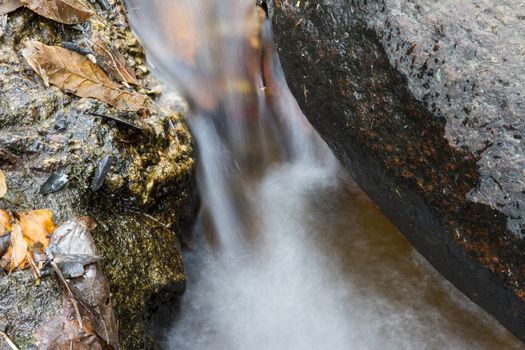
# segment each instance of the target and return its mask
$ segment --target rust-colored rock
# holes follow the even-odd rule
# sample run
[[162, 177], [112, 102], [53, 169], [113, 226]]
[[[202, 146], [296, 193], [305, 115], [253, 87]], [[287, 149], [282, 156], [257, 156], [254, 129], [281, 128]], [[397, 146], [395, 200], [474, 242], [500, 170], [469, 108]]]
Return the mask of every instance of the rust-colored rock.
[[354, 177], [420, 252], [446, 277], [468, 296], [488, 311], [520, 338], [525, 339], [525, 105], [525, 65], [521, 48], [525, 42], [525, 9], [514, 1], [505, 1], [485, 8], [472, 1], [342, 1], [295, 2], [277, 0], [269, 5], [279, 54], [292, 91], [306, 115]]

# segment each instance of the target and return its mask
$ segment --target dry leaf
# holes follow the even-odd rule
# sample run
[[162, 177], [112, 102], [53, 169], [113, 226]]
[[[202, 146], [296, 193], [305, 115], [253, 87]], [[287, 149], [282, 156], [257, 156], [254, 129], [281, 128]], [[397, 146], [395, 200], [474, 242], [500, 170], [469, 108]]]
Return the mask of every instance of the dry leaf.
[[43, 210], [36, 210], [25, 213], [19, 213], [19, 221], [24, 237], [28, 240], [28, 244], [33, 245], [39, 242], [45, 250], [49, 243], [49, 236], [55, 229], [52, 219], [53, 215], [51, 211], [42, 209]]
[[0, 198], [3, 198], [7, 192], [7, 188], [5, 175], [1, 169], [0, 172]]
[[10, 271], [12, 271], [23, 264], [25, 260], [28, 247], [26, 241], [23, 236], [21, 226], [15, 223], [12, 227], [11, 236], [11, 245], [8, 251], [10, 262]]
[[[23, 269], [29, 261], [34, 266], [33, 256], [40, 256], [49, 244], [49, 236], [55, 229], [52, 218], [52, 212], [49, 210], [38, 210], [12, 215], [7, 210], [0, 210], [0, 237], [10, 235], [10, 244], [8, 250], [0, 258], [0, 266], [7, 270], [12, 271], [17, 268]], [[37, 262], [42, 259], [36, 259]]]
[[[117, 327], [113, 311], [109, 287], [100, 267], [96, 264], [92, 264], [82, 267], [83, 273], [82, 278], [72, 278], [66, 282], [67, 272], [60, 268], [60, 259], [66, 258], [75, 259], [97, 255], [95, 245], [88, 227], [92, 227], [94, 224], [91, 219], [84, 218], [65, 222], [57, 228], [52, 237], [49, 249], [54, 258], [53, 262], [60, 272], [61, 277], [57, 275], [65, 287], [65, 294], [64, 312], [55, 318], [42, 324], [40, 329], [35, 332], [35, 343], [39, 349], [70, 349], [72, 343], [75, 349], [119, 349]], [[74, 304], [78, 307], [76, 311]]]
[[137, 85], [138, 83], [136, 76], [133, 70], [122, 55], [113, 47], [102, 39], [98, 33], [94, 31], [92, 37], [93, 48], [96, 55], [96, 63], [100, 65], [114, 80], [123, 82], [124, 84], [129, 83], [127, 84]]
[[147, 105], [147, 96], [133, 92], [129, 92], [121, 89], [119, 85], [112, 81], [101, 68], [79, 53], [55, 46], [47, 46], [37, 41], [28, 41], [22, 53], [29, 64], [42, 78], [46, 85], [53, 84], [66, 91], [81, 97], [89, 97], [105, 101], [120, 110], [127, 111], [138, 111], [148, 109]]
[[71, 25], [80, 23], [85, 21], [93, 14], [80, 0], [22, 0], [24, 6], [42, 16], [61, 23]]
[[4, 210], [0, 210], [0, 236], [4, 234], [6, 232], [8, 232], [12, 230], [12, 220], [11, 216], [8, 211]]
[[23, 6], [23, 3], [19, 0], [0, 0], [0, 16], [7, 14]]

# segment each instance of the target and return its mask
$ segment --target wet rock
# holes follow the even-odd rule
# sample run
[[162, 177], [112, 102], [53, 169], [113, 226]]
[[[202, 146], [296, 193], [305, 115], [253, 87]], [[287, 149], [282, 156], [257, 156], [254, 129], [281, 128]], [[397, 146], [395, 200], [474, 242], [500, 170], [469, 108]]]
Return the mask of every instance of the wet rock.
[[[51, 277], [42, 279], [40, 284], [36, 285], [34, 277], [31, 272], [26, 270], [26, 271], [15, 272], [8, 277], [4, 276], [0, 276], [0, 324], [1, 330], [4, 330], [17, 345], [21, 349], [37, 349], [35, 336], [34, 334], [37, 329], [51, 320], [62, 312], [62, 299], [63, 291], [56, 279]], [[0, 341], [0, 349], [11, 350], [2, 338]]]
[[[0, 207], [15, 210], [52, 208], [57, 223], [86, 216], [92, 224], [92, 235], [101, 258], [100, 265], [109, 280], [122, 348], [137, 349], [150, 346], [145, 334], [149, 312], [163, 302], [184, 290], [185, 282], [178, 238], [193, 219], [197, 204], [194, 180], [194, 165], [192, 139], [184, 123], [182, 105], [170, 106], [167, 112], [154, 111], [150, 114], [122, 113], [97, 100], [78, 98], [55, 87], [45, 87], [43, 81], [27, 64], [19, 53], [26, 39], [38, 40], [48, 45], [59, 45], [64, 41], [82, 47], [92, 31], [111, 41], [137, 73], [142, 94], [150, 86], [159, 84], [145, 72], [143, 50], [129, 29], [122, 4], [118, 1], [104, 1], [92, 9], [98, 13], [90, 26], [77, 27], [64, 26], [43, 18], [23, 8], [9, 14], [0, 45], [0, 167], [7, 176], [8, 192], [0, 202]], [[30, 339], [20, 344], [22, 348], [28, 348], [36, 328], [44, 320], [49, 320], [61, 305], [62, 292], [54, 279], [43, 279], [42, 303], [34, 301], [29, 306], [37, 311], [29, 317], [16, 317], [14, 310], [9, 321], [23, 323], [12, 335], [17, 339]], [[0, 285], [10, 285], [11, 289], [4, 289], [1, 295], [6, 301], [20, 298], [15, 292], [30, 294], [26, 287], [35, 283], [26, 271], [8, 277], [0, 276]], [[67, 174], [68, 182], [54, 191], [39, 191], [52, 174]], [[101, 164], [102, 159], [111, 159], [111, 164]]]
[[522, 47], [525, 39], [524, 8], [513, 0], [484, 5], [471, 1], [347, 1], [275, 1], [269, 5], [279, 54], [291, 89], [308, 118], [354, 177], [420, 252], [446, 277], [472, 299], [491, 313], [521, 339], [525, 339], [525, 135], [525, 79]]

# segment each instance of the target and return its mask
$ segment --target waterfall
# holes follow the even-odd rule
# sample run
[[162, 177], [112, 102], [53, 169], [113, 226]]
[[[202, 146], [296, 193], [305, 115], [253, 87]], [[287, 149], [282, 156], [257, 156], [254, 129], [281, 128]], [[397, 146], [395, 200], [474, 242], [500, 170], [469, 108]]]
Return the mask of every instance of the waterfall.
[[[487, 316], [435, 273], [377, 211], [372, 204], [344, 173], [325, 144], [310, 126], [288, 89], [271, 38], [271, 28], [263, 10], [255, 6], [253, 0], [126, 0], [130, 21], [146, 49], [149, 62], [157, 76], [187, 98], [190, 114], [188, 121], [198, 147], [198, 180], [202, 203], [192, 249], [184, 253], [189, 285], [173, 321], [157, 339], [164, 349], [353, 349], [492, 348], [498, 346], [516, 346], [512, 339]], [[471, 316], [477, 318], [475, 325], [466, 325]]]

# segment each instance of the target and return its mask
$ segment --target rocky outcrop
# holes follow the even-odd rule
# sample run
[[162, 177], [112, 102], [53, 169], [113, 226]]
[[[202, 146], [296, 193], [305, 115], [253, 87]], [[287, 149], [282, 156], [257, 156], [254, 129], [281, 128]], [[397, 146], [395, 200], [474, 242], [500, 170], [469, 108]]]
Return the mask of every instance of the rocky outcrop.
[[[0, 201], [0, 207], [17, 211], [41, 208], [52, 208], [56, 223], [87, 216], [94, 224], [91, 232], [102, 260], [100, 264], [109, 281], [122, 349], [139, 349], [150, 343], [145, 334], [148, 313], [160, 304], [185, 290], [185, 281], [178, 237], [192, 220], [197, 207], [192, 140], [183, 120], [181, 104], [166, 107], [167, 112], [156, 111], [144, 114], [120, 112], [98, 100], [78, 98], [55, 87], [47, 87], [20, 54], [25, 40], [37, 40], [47, 45], [63, 45], [81, 52], [92, 31], [96, 31], [118, 49], [137, 74], [139, 82], [137, 89], [155, 99], [161, 88], [148, 73], [141, 48], [128, 26], [123, 5], [117, 1], [103, 1], [92, 8], [96, 15], [90, 25], [68, 26], [51, 21], [23, 8], [9, 14], [0, 34], [0, 168], [6, 173], [8, 192]], [[61, 306], [61, 287], [53, 272], [35, 286], [30, 271], [23, 271], [0, 277], [1, 302], [0, 309], [5, 311], [11, 301], [21, 305], [19, 316], [0, 321], [12, 338], [24, 348], [29, 348], [37, 326], [49, 321]], [[52, 174], [67, 176], [68, 180], [63, 188], [53, 193], [41, 194], [41, 187]], [[111, 163], [102, 188], [94, 185], [95, 172], [109, 159]], [[7, 346], [0, 336], [0, 348]], [[0, 22], [6, 18], [0, 15]]]
[[439, 1], [418, 0], [407, 2], [390, 0], [374, 1], [296, 1], [275, 0], [269, 7], [278, 49], [290, 87], [308, 118], [356, 180], [421, 253], [446, 277], [473, 300], [486, 309], [521, 339], [525, 339], [525, 84], [523, 52], [525, 25], [525, 9], [516, 1], [504, 1], [484, 6], [473, 1]]

